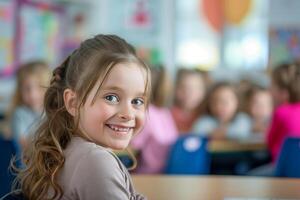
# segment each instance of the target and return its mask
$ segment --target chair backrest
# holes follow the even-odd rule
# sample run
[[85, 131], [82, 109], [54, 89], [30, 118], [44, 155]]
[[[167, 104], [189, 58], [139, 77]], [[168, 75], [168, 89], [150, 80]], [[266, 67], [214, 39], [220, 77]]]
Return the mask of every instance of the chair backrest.
[[[10, 192], [11, 188], [11, 185], [15, 177], [11, 172], [10, 169], [10, 163], [13, 156], [18, 156], [19, 154], [19, 149], [17, 143], [13, 140], [6, 140], [1, 137], [0, 138], [0, 197], [9, 192]], [[17, 166], [19, 166], [19, 163], [17, 163]]]
[[27, 200], [23, 195], [21, 191], [14, 191], [12, 192], [11, 192], [2, 197], [0, 196], [1, 199], [0, 200]]
[[189, 135], [191, 134], [179, 137], [175, 143], [172, 147], [170, 151], [165, 172], [167, 174], [209, 174], [210, 170], [210, 155], [207, 149], [208, 145], [208, 139], [197, 135]]
[[275, 175], [275, 176], [282, 177], [287, 177], [300, 178], [300, 138], [286, 138], [280, 152], [279, 158], [276, 164]]

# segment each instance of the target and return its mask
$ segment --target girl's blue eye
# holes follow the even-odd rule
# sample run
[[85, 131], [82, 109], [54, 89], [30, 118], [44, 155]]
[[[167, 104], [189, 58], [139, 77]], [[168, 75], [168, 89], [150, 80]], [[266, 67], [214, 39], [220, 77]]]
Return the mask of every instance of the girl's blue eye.
[[144, 100], [139, 98], [135, 98], [137, 99], [132, 100], [132, 104], [138, 105], [139, 106], [144, 104]]
[[105, 96], [105, 99], [110, 102], [115, 103], [119, 102], [119, 98], [115, 95], [109, 95]]

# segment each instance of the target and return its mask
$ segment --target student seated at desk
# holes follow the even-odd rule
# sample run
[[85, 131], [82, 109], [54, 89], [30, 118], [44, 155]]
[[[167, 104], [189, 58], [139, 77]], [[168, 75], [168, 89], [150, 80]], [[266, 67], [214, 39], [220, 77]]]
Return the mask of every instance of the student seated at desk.
[[268, 147], [271, 153], [273, 162], [277, 160], [282, 145], [285, 139], [289, 136], [300, 137], [300, 72], [300, 63], [292, 63], [290, 64], [284, 64], [276, 67], [272, 73], [272, 79], [271, 90], [272, 94], [275, 104], [275, 108], [272, 119], [270, 128], [268, 133], [267, 138]]
[[272, 117], [270, 126], [267, 135], [266, 140], [269, 150], [271, 154], [272, 162], [268, 164], [255, 169], [250, 172], [249, 175], [260, 176], [274, 176], [274, 171], [275, 165], [278, 159], [284, 140], [288, 137], [300, 137], [300, 71], [300, 63], [286, 63], [275, 67], [272, 72], [271, 91], [272, 96], [274, 101], [275, 107]]
[[268, 89], [258, 85], [251, 85], [245, 96], [246, 106], [245, 111], [248, 113], [251, 118], [252, 123], [251, 132], [251, 139], [258, 141], [264, 141], [265, 135], [269, 126], [272, 113], [273, 109], [273, 102], [272, 98], [271, 93]]
[[187, 69], [183, 68], [178, 70], [176, 78], [174, 94], [174, 103], [171, 109], [171, 112], [174, 119], [177, 127], [180, 134], [185, 134], [190, 133], [194, 123], [201, 115], [201, 110], [202, 111], [201, 107], [203, 102], [206, 91], [206, 82], [202, 73], [202, 72], [197, 69]]
[[238, 112], [238, 99], [235, 90], [231, 84], [227, 82], [219, 82], [214, 85], [210, 90], [205, 100], [206, 102], [206, 115], [198, 119], [195, 124], [193, 131], [195, 134], [199, 134], [208, 136], [214, 139], [244, 139], [248, 137], [250, 133], [251, 129], [251, 121], [248, 115], [243, 113]]
[[156, 174], [163, 173], [164, 171], [167, 158], [171, 145], [175, 142], [178, 136], [178, 131], [176, 125], [169, 109], [165, 107], [167, 101], [171, 90], [171, 86], [165, 68], [160, 67], [151, 69], [152, 79], [152, 98], [151, 103], [149, 106], [148, 115], [146, 119], [145, 125], [143, 129], [140, 134], [136, 135], [131, 142], [131, 147], [136, 150], [140, 151], [140, 155], [139, 160], [136, 171], [138, 173]]
[[51, 72], [49, 66], [43, 61], [33, 61], [23, 64], [18, 70], [16, 76], [16, 87], [14, 96], [12, 102], [10, 113], [10, 121], [12, 136], [14, 138], [20, 143], [23, 149], [25, 148], [28, 142], [30, 136], [36, 129], [42, 119], [43, 105], [44, 97], [46, 89], [49, 85], [51, 76]]

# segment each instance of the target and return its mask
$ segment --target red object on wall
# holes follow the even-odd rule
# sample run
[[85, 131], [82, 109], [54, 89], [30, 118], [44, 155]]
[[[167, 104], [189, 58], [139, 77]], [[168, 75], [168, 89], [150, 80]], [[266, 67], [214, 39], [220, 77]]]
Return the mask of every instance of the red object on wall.
[[205, 17], [206, 17], [212, 27], [218, 32], [219, 32], [222, 30], [224, 22], [224, 17], [222, 0], [201, 0], [199, 1], [203, 3], [199, 5], [202, 13], [203, 12]]

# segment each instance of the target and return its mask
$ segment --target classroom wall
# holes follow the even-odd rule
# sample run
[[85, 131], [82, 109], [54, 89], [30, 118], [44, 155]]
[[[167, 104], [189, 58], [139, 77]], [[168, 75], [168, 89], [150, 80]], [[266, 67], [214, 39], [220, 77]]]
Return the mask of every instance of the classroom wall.
[[[176, 25], [175, 6], [176, 1], [170, 0], [157, 0], [147, 1], [148, 3], [147, 7], [152, 19], [152, 24], [149, 28], [144, 28], [129, 27], [125, 25], [124, 18], [133, 14], [126, 10], [128, 6], [134, 4], [131, 2], [137, 2], [137, 0], [89, 0], [84, 3], [82, 7], [85, 7], [86, 22], [84, 34], [84, 38], [89, 37], [98, 33], [112, 33], [120, 35], [139, 47], [143, 45], [148, 48], [157, 48], [160, 52], [159, 58], [166, 66], [171, 74], [174, 75], [176, 71], [175, 62], [176, 37], [175, 35]], [[300, 1], [296, 0], [270, 0], [269, 11], [264, 17], [269, 18], [269, 28], [293, 27], [300, 29], [300, 14], [299, 10], [300, 6]], [[235, 80], [247, 75], [256, 78], [261, 76], [257, 76], [257, 72], [250, 69], [243, 71], [235, 69], [230, 70], [219, 67], [217, 70], [212, 72], [212, 76], [216, 79], [226, 79]], [[0, 113], [6, 109], [14, 88], [14, 77], [10, 78], [0, 79]], [[262, 74], [263, 78], [257, 78], [265, 84], [267, 84], [268, 81]], [[76, 1], [79, 6], [81, 1]], [[76, 8], [72, 10], [76, 13]], [[69, 32], [70, 36], [73, 32]]]

